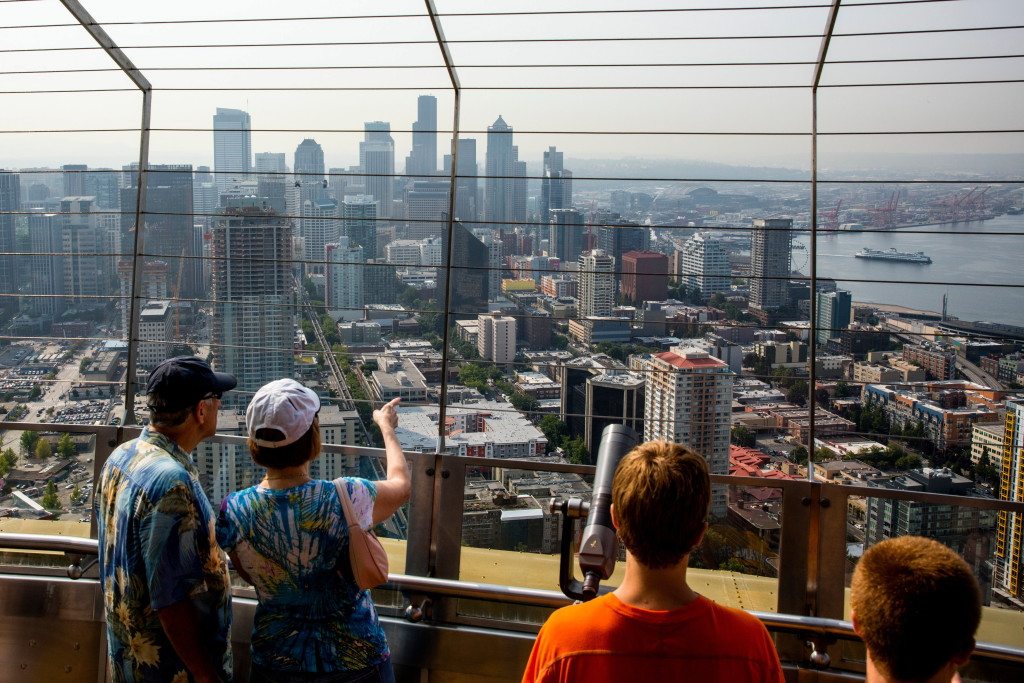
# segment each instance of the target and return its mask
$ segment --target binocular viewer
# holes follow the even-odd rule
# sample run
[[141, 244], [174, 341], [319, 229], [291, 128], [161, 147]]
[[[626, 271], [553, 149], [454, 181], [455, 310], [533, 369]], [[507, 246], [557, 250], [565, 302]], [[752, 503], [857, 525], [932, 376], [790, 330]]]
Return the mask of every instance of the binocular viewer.
[[[612, 483], [618, 464], [627, 453], [640, 443], [640, 435], [628, 426], [612, 424], [603, 430], [598, 450], [591, 500], [587, 502], [575, 496], [566, 500], [553, 499], [550, 506], [551, 512], [561, 514], [563, 518], [561, 535], [559, 585], [564, 595], [575, 600], [589, 601], [600, 593], [600, 582], [609, 578], [615, 567], [618, 543], [611, 517]], [[583, 578], [582, 582], [575, 578], [572, 565], [573, 555], [574, 520], [586, 517], [587, 521], [582, 534], [578, 554], [578, 561]]]

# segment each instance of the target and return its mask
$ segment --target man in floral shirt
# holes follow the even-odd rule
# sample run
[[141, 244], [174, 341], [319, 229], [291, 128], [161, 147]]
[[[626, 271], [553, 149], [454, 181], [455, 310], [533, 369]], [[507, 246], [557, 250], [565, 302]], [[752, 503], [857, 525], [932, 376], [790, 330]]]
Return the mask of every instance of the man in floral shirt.
[[99, 529], [99, 565], [104, 594], [109, 664], [114, 682], [205, 682], [231, 680], [230, 619], [230, 587], [225, 557], [215, 542], [215, 516], [188, 455], [200, 442], [215, 433], [221, 395], [237, 385], [234, 376], [214, 372], [206, 362], [192, 357], [176, 357], [163, 362], [151, 373], [147, 385], [150, 424], [137, 439], [120, 445], [103, 466], [96, 492], [96, 518]]

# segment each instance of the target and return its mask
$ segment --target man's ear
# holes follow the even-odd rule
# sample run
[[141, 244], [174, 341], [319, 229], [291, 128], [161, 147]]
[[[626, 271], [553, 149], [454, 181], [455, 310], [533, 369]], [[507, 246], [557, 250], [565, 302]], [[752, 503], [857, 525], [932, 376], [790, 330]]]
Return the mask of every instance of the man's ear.
[[851, 622], [854, 630], [860, 637], [860, 631], [855, 610], [851, 606]]
[[708, 523], [705, 522], [696, 539], [693, 545], [693, 549], [700, 545], [709, 527]]
[[613, 528], [617, 531], [619, 527], [619, 525], [616, 514], [616, 510], [614, 504], [610, 504], [609, 509], [611, 520]]

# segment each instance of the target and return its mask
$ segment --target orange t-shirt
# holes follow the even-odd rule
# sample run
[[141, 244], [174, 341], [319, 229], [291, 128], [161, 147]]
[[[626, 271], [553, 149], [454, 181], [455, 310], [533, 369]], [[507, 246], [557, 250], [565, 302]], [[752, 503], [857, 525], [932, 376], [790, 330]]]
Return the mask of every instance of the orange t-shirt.
[[702, 596], [685, 607], [667, 611], [651, 611], [627, 605], [610, 593], [589, 602], [560, 609], [552, 614], [538, 635], [523, 677], [523, 683], [583, 681], [590, 683], [633, 681], [718, 681], [733, 683], [750, 681], [782, 683], [784, 679], [778, 655], [767, 631], [760, 621], [743, 611], [721, 606]]

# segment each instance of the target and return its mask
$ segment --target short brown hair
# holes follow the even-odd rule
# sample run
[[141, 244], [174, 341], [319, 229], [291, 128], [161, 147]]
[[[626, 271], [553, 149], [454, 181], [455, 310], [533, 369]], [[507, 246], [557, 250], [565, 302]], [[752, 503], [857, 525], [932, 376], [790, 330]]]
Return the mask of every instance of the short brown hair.
[[[254, 442], [252, 438], [248, 438], [248, 448], [255, 463], [264, 467], [281, 468], [301, 465], [316, 458], [319, 454], [322, 446], [318, 417], [314, 416], [313, 421], [307, 431], [293, 443], [277, 448], [262, 446]], [[256, 437], [265, 440], [271, 441], [284, 440], [284, 435], [278, 430], [270, 428], [263, 428], [256, 431]]]
[[703, 457], [681, 445], [662, 441], [651, 441], [636, 447], [622, 459], [613, 478], [612, 495], [618, 534], [628, 551], [645, 566], [654, 569], [669, 567], [678, 563], [697, 543], [705, 526], [710, 500], [710, 482], [706, 463]]
[[974, 635], [981, 618], [981, 598], [978, 584], [968, 564], [949, 548], [933, 540], [915, 536], [904, 536], [886, 540], [868, 549], [857, 565], [851, 585], [851, 603], [858, 630], [876, 667], [887, 677], [901, 681], [916, 681], [929, 679], [954, 657], [970, 655], [975, 645]]

